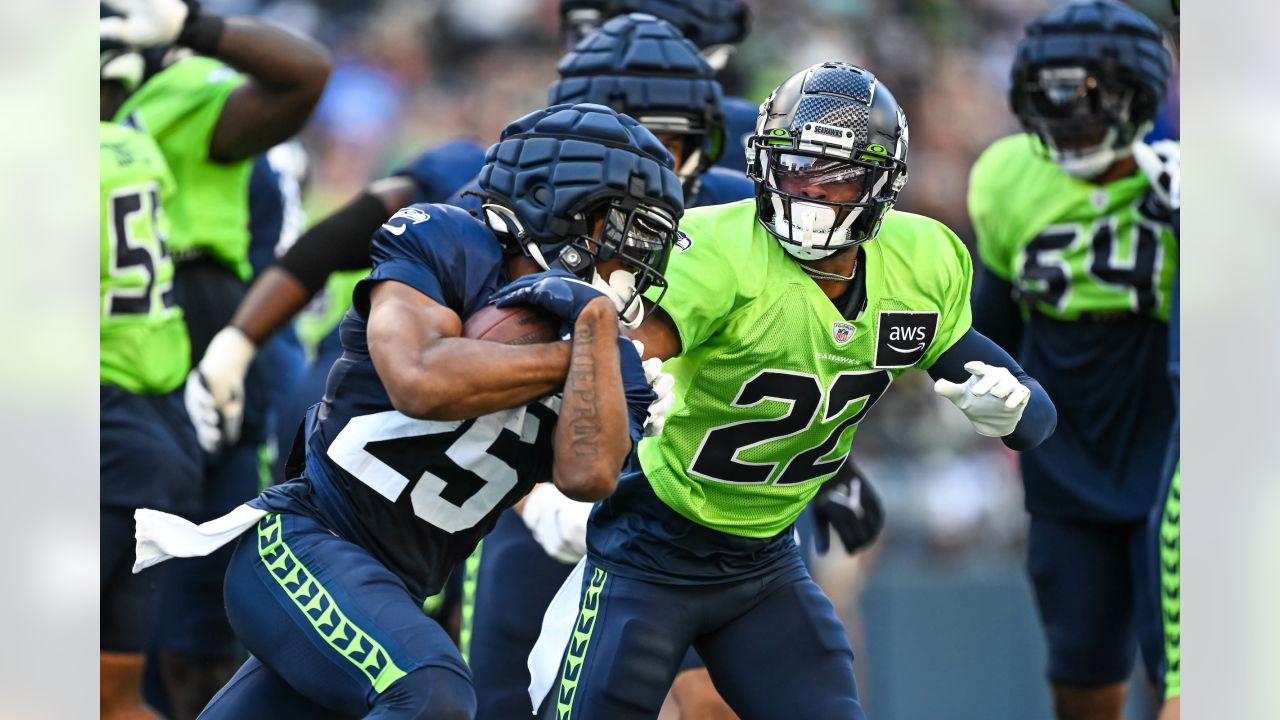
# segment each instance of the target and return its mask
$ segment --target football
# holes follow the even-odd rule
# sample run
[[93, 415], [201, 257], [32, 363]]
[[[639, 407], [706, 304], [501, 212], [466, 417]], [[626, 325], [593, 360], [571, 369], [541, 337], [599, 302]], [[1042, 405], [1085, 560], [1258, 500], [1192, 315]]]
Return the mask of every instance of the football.
[[463, 327], [463, 337], [512, 345], [521, 345], [552, 342], [560, 339], [561, 321], [541, 308], [525, 305], [519, 305], [502, 308], [492, 305], [486, 305], [467, 319]]

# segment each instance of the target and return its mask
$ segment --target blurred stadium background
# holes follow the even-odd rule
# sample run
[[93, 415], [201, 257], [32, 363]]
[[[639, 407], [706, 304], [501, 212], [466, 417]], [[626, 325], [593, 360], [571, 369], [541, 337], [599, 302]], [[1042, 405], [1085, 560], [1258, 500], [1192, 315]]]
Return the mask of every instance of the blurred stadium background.
[[[820, 567], [821, 582], [843, 613], [857, 652], [859, 678], [869, 716], [890, 720], [922, 718], [1029, 720], [1051, 717], [1041, 636], [1023, 567], [1026, 518], [1015, 456], [998, 442], [976, 436], [962, 415], [945, 411], [923, 374], [913, 373], [900, 380], [856, 438], [854, 455], [885, 498], [889, 524], [877, 547], [853, 560], [832, 556]], [[466, 135], [488, 145], [508, 121], [543, 105], [562, 50], [557, 0], [205, 0], [214, 13], [258, 15], [322, 40], [334, 53], [335, 69], [309, 128], [299, 137], [309, 156], [309, 181], [303, 201], [312, 222], [429, 145]], [[953, 228], [972, 249], [973, 237], [965, 206], [968, 171], [979, 153], [994, 140], [1018, 129], [1005, 96], [1013, 50], [1027, 22], [1059, 3], [1034, 0], [750, 0], [752, 31], [720, 78], [727, 93], [758, 101], [795, 70], [832, 58], [864, 65], [881, 77], [907, 110], [911, 129], [910, 179], [898, 207], [938, 218]], [[1169, 99], [1153, 135], [1179, 137], [1179, 87], [1176, 65]], [[1140, 679], [1130, 701], [1131, 717], [1153, 715], [1150, 693]], [[1166, 27], [1172, 19], [1168, 2], [1131, 2]]]

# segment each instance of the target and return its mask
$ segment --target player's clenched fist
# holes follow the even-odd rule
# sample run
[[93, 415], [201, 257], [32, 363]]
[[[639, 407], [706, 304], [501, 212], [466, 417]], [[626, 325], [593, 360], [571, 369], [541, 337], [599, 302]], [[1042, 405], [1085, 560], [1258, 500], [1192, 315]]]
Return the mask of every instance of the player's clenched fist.
[[964, 364], [964, 369], [972, 374], [964, 384], [953, 383], [945, 379], [938, 379], [935, 384], [935, 392], [955, 404], [969, 419], [979, 434], [991, 437], [1004, 437], [1014, 431], [1030, 398], [1030, 390], [1017, 379], [1007, 368], [989, 365], [978, 361], [972, 361]]

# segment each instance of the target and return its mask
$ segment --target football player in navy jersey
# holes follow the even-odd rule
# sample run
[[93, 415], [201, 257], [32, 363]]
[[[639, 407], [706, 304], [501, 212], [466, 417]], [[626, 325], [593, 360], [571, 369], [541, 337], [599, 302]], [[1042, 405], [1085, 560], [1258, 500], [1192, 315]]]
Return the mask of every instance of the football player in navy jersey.
[[[712, 69], [698, 51], [671, 23], [647, 14], [635, 13], [613, 17], [588, 35], [558, 63], [560, 79], [549, 88], [549, 104], [585, 102], [603, 104], [637, 119], [673, 153], [687, 208], [752, 198], [755, 186], [744, 174], [712, 166], [725, 148], [721, 90]], [[546, 607], [585, 550], [586, 521], [592, 505], [567, 498], [551, 484], [541, 484], [530, 495], [519, 513], [505, 513], [466, 566], [460, 646], [471, 668], [479, 702], [478, 720], [499, 720], [533, 714], [527, 690], [530, 678], [526, 660], [537, 638]], [[696, 653], [690, 652], [673, 687], [674, 700], [686, 718], [733, 717], [716, 693]], [[477, 185], [472, 183], [449, 202], [478, 211]], [[525, 600], [515, 606], [505, 600], [514, 595]]]
[[[255, 280], [229, 325], [221, 331], [215, 348], [227, 351], [206, 354], [199, 364], [199, 376], [208, 390], [204, 411], [194, 415], [214, 420], [203, 431], [219, 435], [224, 428], [237, 426], [246, 369], [257, 348], [288, 323], [322, 291], [333, 272], [368, 268], [368, 245], [364, 242], [396, 209], [411, 202], [437, 202], [455, 192], [479, 171], [479, 149], [472, 140], [457, 140], [432, 149], [386, 178], [376, 179], [346, 205], [307, 231], [287, 254]], [[631, 12], [647, 13], [668, 20], [697, 46], [713, 68], [719, 70], [748, 31], [749, 13], [741, 0], [563, 0], [561, 7], [562, 27], [568, 50], [608, 18]], [[754, 129], [758, 105], [740, 98], [723, 99], [725, 148], [715, 164], [740, 172], [745, 170], [745, 139]], [[704, 192], [711, 193], [701, 204], [713, 204], [739, 198], [738, 183], [711, 180]], [[320, 350], [336, 351], [339, 346], [336, 337], [328, 337]], [[299, 392], [315, 389], [315, 383], [303, 380]]]
[[[139, 511], [139, 568], [174, 555], [199, 554], [256, 525], [234, 552], [226, 588], [227, 616], [253, 656], [205, 710], [206, 718], [470, 718], [476, 704], [467, 667], [441, 627], [421, 613], [422, 600], [439, 589], [456, 563], [469, 554], [500, 513], [549, 477], [565, 495], [586, 501], [608, 496], [657, 398], [635, 345], [619, 333], [619, 317], [635, 318], [641, 292], [664, 286], [662, 272], [683, 208], [680, 183], [662, 143], [635, 121], [600, 105], [557, 105], [512, 123], [488, 154], [479, 180], [485, 203], [481, 221], [454, 206], [422, 204], [404, 208], [384, 224], [373, 241], [373, 272], [358, 285], [341, 329], [344, 353], [331, 371], [324, 399], [308, 413], [302, 474], [213, 523], [198, 528], [169, 516]], [[550, 313], [572, 330], [572, 341], [509, 347], [461, 338], [462, 321], [492, 300], [500, 306], [529, 303]], [[598, 288], [624, 286], [618, 275], [632, 276], [630, 296]]]

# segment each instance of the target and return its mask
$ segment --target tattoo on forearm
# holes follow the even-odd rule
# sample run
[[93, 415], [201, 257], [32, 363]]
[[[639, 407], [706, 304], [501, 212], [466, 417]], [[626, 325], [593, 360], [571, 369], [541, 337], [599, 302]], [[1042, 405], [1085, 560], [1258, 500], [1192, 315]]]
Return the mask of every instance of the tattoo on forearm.
[[570, 446], [575, 456], [582, 458], [596, 458], [599, 454], [599, 439], [602, 429], [596, 401], [597, 395], [596, 359], [591, 349], [596, 330], [589, 324], [584, 324], [575, 331], [570, 370], [566, 384], [572, 388], [574, 400], [569, 419], [571, 435]]

